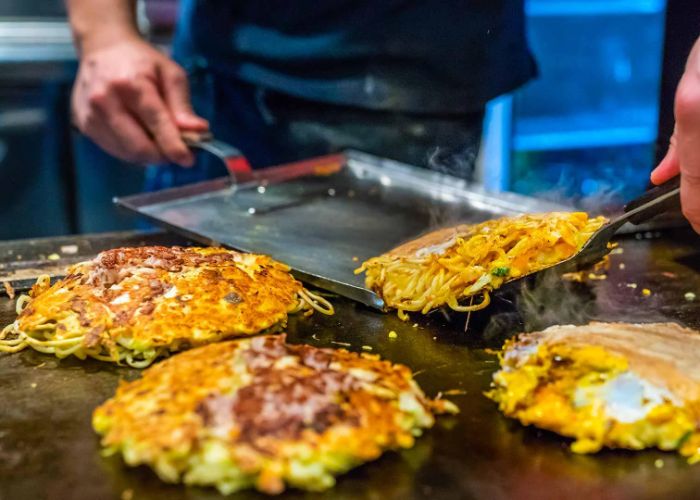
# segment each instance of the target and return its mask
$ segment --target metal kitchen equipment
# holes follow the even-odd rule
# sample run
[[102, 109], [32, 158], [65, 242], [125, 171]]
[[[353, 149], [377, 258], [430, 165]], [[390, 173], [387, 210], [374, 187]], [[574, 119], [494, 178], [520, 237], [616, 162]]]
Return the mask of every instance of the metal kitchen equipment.
[[[683, 457], [672, 452], [609, 450], [587, 456], [570, 453], [567, 439], [510, 421], [498, 413], [497, 405], [483, 396], [499, 363], [492, 349], [502, 345], [502, 336], [472, 320], [469, 333], [463, 333], [463, 321], [445, 325], [443, 315], [418, 316], [406, 323], [393, 314], [380, 314], [338, 297], [334, 302], [336, 315], [291, 315], [287, 329], [289, 342], [368, 352], [410, 367], [427, 395], [434, 396], [441, 391], [461, 408], [457, 416], [438, 419], [435, 427], [416, 440], [415, 448], [390, 453], [339, 478], [336, 488], [312, 496], [314, 500], [397, 499], [430, 500], [488, 500], [517, 498], [578, 499], [612, 498], [641, 500], [695, 498], [700, 490], [699, 464], [689, 465]], [[62, 360], [29, 349], [18, 354], [0, 355], [0, 386], [3, 396], [0, 432], [0, 499], [61, 499], [82, 500], [132, 498], [143, 500], [210, 500], [222, 498], [215, 490], [162, 483], [148, 467], [128, 468], [118, 456], [101, 457], [98, 437], [90, 427], [91, 412], [113, 394], [121, 381], [138, 377], [141, 370], [71, 357]], [[623, 254], [613, 255], [608, 279], [586, 284], [557, 281], [553, 296], [537, 295], [547, 307], [546, 314], [535, 307], [530, 318], [571, 324], [590, 320], [646, 322], [664, 318], [700, 329], [700, 300], [687, 301], [683, 297], [688, 290], [700, 291], [700, 236], [677, 230], [652, 239], [622, 238]], [[77, 245], [84, 259], [92, 258], [98, 250], [123, 246], [189, 244], [165, 233], [131, 234], [78, 236], [35, 241], [0, 242], [0, 265], [11, 265], [19, 254], [29, 258], [59, 250], [62, 245]], [[0, 324], [5, 325], [15, 321], [15, 302], [0, 294]], [[498, 330], [510, 335], [523, 330], [509, 321]], [[260, 499], [255, 493], [241, 492], [228, 499]], [[303, 493], [292, 491], [284, 499], [306, 498]], [[642, 296], [642, 288], [652, 289], [652, 296]], [[631, 282], [639, 284], [637, 290], [624, 286]], [[395, 330], [396, 339], [386, 335]], [[511, 316], [503, 312], [503, 322]]]
[[582, 248], [575, 254], [566, 260], [556, 265], [528, 274], [510, 282], [514, 284], [521, 280], [528, 279], [541, 272], [546, 272], [562, 273], [579, 269], [597, 262], [610, 252], [611, 248], [609, 244], [612, 238], [627, 224], [640, 225], [659, 215], [678, 209], [680, 205], [680, 177], [678, 176], [648, 191], [625, 206], [622, 214], [614, 218], [595, 232]]
[[214, 155], [221, 160], [230, 176], [232, 183], [237, 183], [237, 176], [244, 173], [249, 173], [252, 169], [249, 163], [239, 149], [229, 144], [214, 138], [213, 134], [209, 132], [197, 133], [199, 132], [186, 132], [181, 132], [181, 136], [186, 145], [192, 148], [200, 149]]
[[382, 253], [431, 229], [457, 223], [472, 223], [506, 215], [566, 209], [559, 205], [508, 193], [488, 193], [471, 186], [464, 180], [437, 172], [409, 166], [355, 151], [319, 158], [293, 164], [238, 174], [238, 185], [233, 190], [231, 180], [224, 178], [188, 186], [116, 199], [116, 203], [149, 218], [156, 223], [205, 244], [221, 244], [244, 251], [266, 253], [289, 264], [299, 278], [311, 284], [376, 308], [383, 308], [383, 300], [363, 286], [363, 278], [353, 273], [363, 260]]

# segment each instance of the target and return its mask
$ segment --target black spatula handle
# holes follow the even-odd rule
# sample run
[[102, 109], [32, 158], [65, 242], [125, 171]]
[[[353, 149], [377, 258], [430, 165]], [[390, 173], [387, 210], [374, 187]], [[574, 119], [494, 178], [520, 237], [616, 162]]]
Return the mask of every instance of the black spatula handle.
[[634, 224], [640, 224], [662, 213], [680, 208], [680, 176], [677, 176], [672, 179], [644, 193], [644, 194], [628, 203], [624, 208], [624, 212], [628, 213], [647, 205], [647, 207], [640, 210], [627, 219]]

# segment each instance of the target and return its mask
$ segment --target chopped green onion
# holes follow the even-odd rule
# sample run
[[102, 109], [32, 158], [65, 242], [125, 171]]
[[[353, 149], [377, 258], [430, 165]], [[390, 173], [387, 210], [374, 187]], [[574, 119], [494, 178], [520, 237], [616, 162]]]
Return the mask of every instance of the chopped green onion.
[[492, 270], [492, 273], [494, 276], [501, 277], [507, 276], [510, 270], [509, 267], [497, 267]]
[[692, 435], [694, 431], [688, 431], [684, 434], [683, 434], [676, 444], [675, 449], [680, 449], [687, 441]]

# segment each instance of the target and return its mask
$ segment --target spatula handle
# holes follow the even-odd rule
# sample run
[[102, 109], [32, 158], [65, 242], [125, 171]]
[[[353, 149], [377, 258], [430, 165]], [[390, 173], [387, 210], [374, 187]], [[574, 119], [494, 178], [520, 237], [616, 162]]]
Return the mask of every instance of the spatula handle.
[[625, 213], [637, 211], [626, 220], [637, 225], [642, 223], [662, 213], [680, 208], [680, 176], [677, 176], [672, 179], [660, 185], [653, 188], [637, 198], [628, 203], [624, 208]]
[[229, 144], [215, 139], [211, 133], [207, 132], [201, 133], [200, 132], [182, 132], [181, 136], [186, 145], [192, 148], [198, 148], [208, 152], [219, 158], [224, 164], [230, 175], [234, 178], [238, 174], [248, 173], [252, 171], [251, 167], [247, 160], [243, 155], [240, 150]]

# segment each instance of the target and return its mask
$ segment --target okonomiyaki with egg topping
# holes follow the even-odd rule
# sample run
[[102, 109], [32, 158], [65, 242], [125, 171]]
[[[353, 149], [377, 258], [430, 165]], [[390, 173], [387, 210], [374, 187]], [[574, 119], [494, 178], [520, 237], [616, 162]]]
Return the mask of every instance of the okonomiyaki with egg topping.
[[502, 412], [526, 425], [531, 425], [573, 438], [572, 451], [580, 453], [596, 452], [605, 447], [637, 450], [656, 447], [665, 450], [676, 450], [693, 462], [700, 461], [700, 333], [671, 323], [635, 324], [594, 322], [584, 326], [555, 326], [508, 341], [501, 356], [501, 369], [493, 376], [493, 389], [486, 395], [497, 402]]
[[264, 255], [246, 254], [221, 248], [171, 247], [114, 248], [98, 254], [94, 259], [71, 266], [66, 277], [51, 286], [48, 277], [41, 278], [26, 297], [17, 300], [18, 319], [0, 333], [0, 351], [15, 352], [28, 347], [60, 357], [72, 355], [82, 359], [89, 357], [112, 362], [123, 362], [136, 367], [148, 366], [154, 359], [171, 352], [224, 339], [282, 330], [289, 314], [303, 310], [309, 313], [315, 309], [332, 315], [332, 306], [324, 299], [311, 293], [292, 277], [287, 266]]
[[433, 426], [435, 414], [457, 412], [456, 407], [447, 400], [429, 400], [417, 385], [407, 367], [381, 360], [376, 356], [286, 343], [284, 334], [217, 343], [178, 354], [144, 371], [140, 380], [121, 384], [114, 397], [94, 411], [93, 425], [108, 453], [119, 453], [129, 466], [149, 465], [163, 481], [217, 487], [224, 495], [248, 487], [270, 494], [280, 493], [287, 486], [308, 490], [323, 490], [336, 484], [334, 477], [362, 463], [376, 459], [386, 450], [410, 448], [423, 429]]
[[473, 311], [487, 307], [490, 302], [489, 292], [507, 282], [560, 263], [579, 251], [595, 231], [606, 223], [605, 217], [590, 218], [585, 212], [553, 212], [502, 218], [472, 225], [461, 225], [434, 231], [402, 245], [380, 256], [368, 259], [355, 273], [366, 272], [366, 286], [379, 294], [387, 306], [397, 310], [401, 319], [407, 319], [407, 312], [419, 312], [425, 314], [444, 305], [456, 311]]

